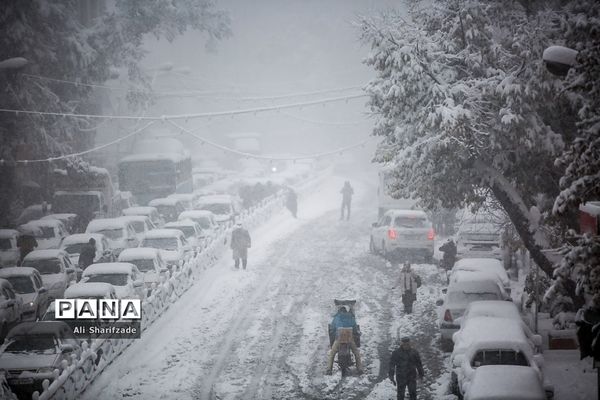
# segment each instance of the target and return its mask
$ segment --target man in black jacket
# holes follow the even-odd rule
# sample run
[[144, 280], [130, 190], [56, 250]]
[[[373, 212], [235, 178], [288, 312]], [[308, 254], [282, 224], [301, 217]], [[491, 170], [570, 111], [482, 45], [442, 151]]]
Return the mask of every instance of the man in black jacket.
[[96, 242], [94, 238], [90, 238], [87, 244], [83, 247], [79, 256], [78, 263], [79, 269], [83, 270], [93, 263], [96, 255]]
[[417, 372], [420, 380], [423, 378], [424, 372], [419, 352], [410, 345], [410, 338], [403, 336], [400, 347], [393, 351], [390, 362], [389, 371], [389, 378], [397, 388], [397, 400], [404, 400], [405, 391], [408, 386], [409, 396], [410, 400], [417, 400], [416, 389]]

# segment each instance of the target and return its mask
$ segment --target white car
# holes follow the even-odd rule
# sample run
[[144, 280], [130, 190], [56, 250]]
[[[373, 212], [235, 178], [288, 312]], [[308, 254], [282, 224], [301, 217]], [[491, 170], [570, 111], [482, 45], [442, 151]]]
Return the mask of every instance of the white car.
[[47, 289], [43, 286], [43, 282], [40, 274], [36, 269], [27, 267], [11, 267], [0, 269], [0, 277], [10, 282], [16, 297], [21, 299], [22, 303], [21, 316], [21, 321], [34, 321], [41, 317], [48, 306], [49, 300]]
[[459, 228], [456, 236], [457, 250], [457, 258], [464, 258], [468, 257], [473, 258], [480, 257], [489, 258], [495, 258], [502, 261], [502, 249], [500, 229], [497, 225], [489, 222], [475, 221], [470, 221], [462, 224]]
[[177, 220], [177, 216], [182, 212], [186, 210], [184, 202], [176, 198], [157, 198], [159, 199], [154, 199], [149, 202], [148, 205], [157, 209], [160, 215], [164, 220], [165, 222], [169, 222]]
[[76, 271], [74, 266], [71, 262], [66, 252], [58, 249], [53, 249], [49, 250], [35, 250], [29, 253], [23, 260], [22, 267], [31, 267], [36, 269], [41, 275], [44, 287], [48, 290], [49, 299], [57, 299], [62, 298], [64, 292], [71, 282], [76, 280]]
[[155, 207], [145, 206], [137, 206], [135, 207], [130, 207], [122, 210], [122, 215], [125, 216], [140, 215], [149, 217], [155, 227], [158, 228], [162, 227], [165, 221], [160, 217], [160, 215]]
[[21, 298], [17, 297], [10, 282], [5, 279], [0, 279], [0, 342], [4, 339], [10, 328], [21, 320], [22, 308], [23, 304]]
[[77, 221], [77, 214], [73, 213], [57, 213], [53, 214], [49, 214], [39, 219], [44, 220], [52, 219], [61, 221], [69, 233], [74, 233], [75, 226]]
[[104, 235], [99, 233], [93, 233], [89, 234], [83, 233], [70, 235], [64, 238], [61, 244], [60, 249], [64, 250], [68, 255], [73, 265], [78, 266], [80, 254], [84, 246], [88, 244], [90, 239], [94, 238], [95, 242], [96, 252], [93, 263], [104, 262], [110, 262], [115, 261], [115, 257], [108, 241]]
[[169, 267], [177, 266], [181, 261], [185, 261], [192, 249], [187, 242], [182, 232], [177, 229], [158, 229], [149, 232], [142, 241], [140, 247], [151, 247], [159, 250], [163, 259]]
[[166, 275], [168, 270], [166, 263], [162, 258], [160, 249], [139, 247], [134, 249], [125, 249], [119, 256], [118, 261], [131, 263], [136, 265], [138, 269], [143, 275], [143, 280], [149, 296], [151, 292], [153, 284], [158, 285]]
[[433, 229], [432, 225], [424, 211], [418, 210], [403, 210], [395, 209], [386, 211], [378, 222], [372, 224], [372, 228], [370, 238], [370, 251], [373, 253], [379, 253], [388, 258], [408, 257], [417, 254], [423, 257], [427, 262], [431, 262], [433, 258], [435, 233]]
[[107, 218], [90, 220], [85, 233], [99, 233], [105, 235], [111, 248], [116, 256], [124, 249], [137, 247], [139, 243], [136, 232], [131, 222], [119, 217], [115, 218]]
[[537, 372], [534, 368], [528, 366], [512, 365], [485, 365], [477, 368], [474, 374], [470, 384], [464, 396], [464, 400], [547, 400], [547, 395], [543, 385]]
[[20, 226], [18, 230], [27, 231], [34, 231], [34, 236], [38, 244], [37, 248], [38, 250], [47, 249], [58, 249], [63, 238], [69, 235], [69, 233], [61, 221], [54, 219], [49, 219], [43, 220], [41, 219], [28, 222], [28, 223]]
[[188, 243], [192, 248], [197, 249], [201, 247], [202, 243], [206, 236], [203, 232], [198, 223], [189, 219], [181, 220], [165, 224], [164, 228], [169, 229], [177, 229], [181, 231], [184, 235]]
[[203, 196], [198, 198], [194, 207], [195, 209], [211, 211], [215, 216], [215, 220], [219, 223], [235, 222], [234, 221], [239, 212], [238, 200], [231, 195], [223, 194], [221, 195], [215, 195]]
[[138, 241], [142, 240], [144, 235], [151, 230], [156, 228], [148, 216], [134, 215], [129, 216], [122, 216], [121, 218], [131, 223], [137, 235]]
[[189, 210], [193, 209], [193, 207], [198, 196], [193, 194], [194, 193], [174, 193], [176, 194], [171, 194], [166, 197], [169, 199], [174, 199], [178, 201], [184, 206], [185, 210]]
[[511, 291], [510, 280], [506, 271], [503, 266], [502, 262], [496, 259], [490, 258], [466, 258], [456, 261], [451, 271], [449, 278], [451, 282], [458, 279], [457, 272], [459, 271], [474, 272], [489, 273], [496, 276], [503, 286], [505, 291], [510, 295]]
[[[71, 286], [65, 291], [64, 298], [69, 299], [116, 299], [118, 298], [114, 287], [110, 284], [102, 282], [91, 282], [89, 283], [77, 283]], [[55, 321], [55, 309], [54, 302], [51, 302], [42, 318], [43, 321]]]
[[455, 332], [460, 329], [460, 325], [456, 320], [462, 316], [469, 303], [476, 301], [487, 300], [507, 300], [509, 297], [498, 282], [485, 276], [479, 279], [476, 273], [470, 273], [470, 278], [474, 280], [468, 280], [451, 282], [447, 289], [444, 289], [445, 293], [445, 298], [436, 302], [438, 309], [438, 324], [441, 334], [441, 346], [444, 351], [450, 351], [453, 345], [452, 338]]
[[181, 213], [178, 218], [178, 221], [191, 220], [195, 222], [199, 225], [202, 230], [202, 238], [214, 237], [219, 227], [216, 221], [215, 216], [211, 211], [205, 210], [189, 210]]
[[9, 266], [16, 266], [20, 259], [20, 251], [17, 246], [17, 242], [20, 234], [17, 230], [11, 229], [0, 229], [0, 267]]
[[143, 276], [136, 266], [131, 263], [115, 262], [113, 263], [105, 263], [91, 264], [83, 273], [81, 283], [91, 283], [98, 282], [109, 283], [114, 287], [118, 298], [122, 299], [137, 298], [143, 300], [146, 296], [146, 291], [143, 280]]

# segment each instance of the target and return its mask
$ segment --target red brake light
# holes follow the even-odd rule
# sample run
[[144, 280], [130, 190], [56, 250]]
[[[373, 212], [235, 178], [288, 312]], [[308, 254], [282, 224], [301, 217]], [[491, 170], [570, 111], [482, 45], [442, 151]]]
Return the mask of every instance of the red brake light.
[[433, 228], [431, 228], [428, 233], [428, 237], [427, 235], [428, 240], [434, 240], [435, 238], [435, 232]]
[[388, 235], [389, 239], [394, 240], [397, 238], [397, 234], [395, 230], [393, 229], [389, 229], [388, 231]]
[[452, 315], [449, 309], [448, 308], [445, 312], [444, 317], [444, 321], [448, 322], [452, 322], [453, 320]]

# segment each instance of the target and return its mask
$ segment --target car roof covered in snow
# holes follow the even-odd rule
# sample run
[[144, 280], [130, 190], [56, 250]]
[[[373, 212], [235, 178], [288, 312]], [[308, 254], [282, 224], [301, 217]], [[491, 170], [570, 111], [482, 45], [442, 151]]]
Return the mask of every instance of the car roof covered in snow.
[[102, 296], [107, 298], [110, 297], [110, 293], [114, 293], [115, 291], [114, 287], [111, 284], [102, 282], [81, 282], [73, 285], [67, 288], [64, 293], [64, 298], [72, 298], [98, 297]]
[[202, 196], [200, 197], [196, 200], [197, 204], [221, 203], [231, 203], [234, 201], [232, 196], [228, 194], [217, 194], [215, 195], [210, 195]]
[[164, 206], [175, 206], [182, 201], [180, 200], [182, 199], [172, 198], [158, 198], [150, 201], [148, 204], [153, 207]]
[[501, 261], [493, 258], [463, 258], [455, 262], [454, 268], [467, 270], [473, 268], [501, 268], [503, 271], [504, 269]]
[[188, 210], [180, 213], [178, 217], [178, 220], [184, 220], [188, 219], [201, 218], [205, 217], [214, 218], [214, 214], [212, 211], [206, 210]]
[[87, 276], [99, 274], [130, 274], [136, 268], [134, 264], [129, 263], [125, 262], [110, 262], [108, 263], [100, 263], [92, 264], [86, 268], [83, 272], [83, 276]]
[[118, 217], [126, 221], [137, 222], [146, 222], [151, 221], [149, 217], [146, 215], [128, 215], [124, 216]]
[[57, 219], [51, 219], [53, 218], [49, 219], [41, 219], [29, 221], [28, 223], [22, 225], [20, 226], [25, 228], [30, 226], [33, 227], [57, 227], [63, 225], [62, 221], [61, 221]]
[[6, 239], [7, 238], [13, 238], [19, 236], [19, 231], [12, 229], [0, 229], [0, 238]]
[[67, 336], [72, 337], [71, 329], [65, 322], [59, 321], [38, 321], [34, 322], [24, 322], [19, 324], [10, 330], [7, 336], [7, 339], [17, 336], [32, 335], [46, 335], [50, 334], [59, 337]]
[[134, 260], [147, 259], [153, 259], [157, 257], [157, 253], [159, 253], [159, 250], [154, 248], [139, 247], [137, 248], [131, 248], [125, 249], [119, 254], [118, 261], [121, 262], [126, 262]]
[[45, 249], [41, 250], [34, 250], [25, 256], [24, 260], [33, 260], [52, 259], [57, 258], [63, 256], [67, 256], [67, 254], [64, 250], [60, 249]]
[[121, 229], [126, 227], [128, 221], [119, 217], [114, 218], [108, 218], [94, 219], [89, 222], [86, 229], [86, 233], [91, 233], [103, 230], [110, 229]]
[[475, 343], [483, 342], [488, 343], [498, 343], [499, 347], [495, 348], [506, 348], [506, 343], [527, 343], [527, 339], [522, 327], [522, 322], [518, 320], [484, 316], [480, 316], [467, 319], [459, 331], [458, 337], [459, 339], [455, 345], [455, 351], [468, 348]]
[[508, 365], [486, 365], [477, 368], [465, 396], [465, 400], [546, 400], [546, 395], [543, 386], [535, 369], [526, 366]]
[[460, 282], [465, 281], [484, 281], [488, 280], [497, 282], [504, 286], [504, 285], [509, 283], [508, 277], [501, 276], [497, 271], [491, 270], [477, 270], [473, 271], [465, 270], [452, 271], [450, 278], [450, 283]]
[[147, 206], [137, 206], [133, 207], [130, 207], [122, 210], [122, 214], [125, 216], [136, 215], [148, 215], [152, 213], [157, 212], [157, 210], [155, 207]]
[[486, 300], [484, 301], [476, 301], [472, 302], [468, 305], [464, 315], [468, 316], [468, 318], [483, 317], [510, 318], [509, 319], [521, 320], [521, 317], [517, 307], [513, 302], [498, 300]]
[[28, 276], [36, 273], [38, 271], [34, 268], [30, 267], [8, 267], [4, 268], [0, 268], [0, 278], [4, 278], [20, 276]]
[[458, 291], [466, 293], [496, 293], [500, 291], [500, 288], [496, 280], [489, 279], [485, 279], [485, 274], [481, 278], [478, 273], [469, 273], [469, 276], [465, 275], [465, 279], [452, 282], [449, 284], [447, 291], [449, 293], [453, 291]]
[[144, 239], [163, 238], [169, 237], [178, 238], [182, 236], [183, 236], [183, 234], [180, 230], [174, 229], [156, 229], [148, 232], [144, 235]]
[[183, 219], [181, 220], [169, 222], [164, 225], [164, 228], [175, 228], [175, 229], [179, 227], [197, 227], [198, 225], [197, 223], [190, 219]]
[[386, 214], [391, 216], [394, 217], [401, 216], [415, 218], [427, 218], [427, 214], [423, 211], [421, 210], [416, 210], [396, 209], [391, 209], [386, 212]]
[[76, 218], [78, 214], [72, 213], [58, 213], [54, 214], [49, 214], [44, 216], [39, 220], [46, 220], [53, 219], [62, 220]]
[[67, 245], [75, 244], [84, 243], [88, 243], [90, 238], [94, 238], [97, 243], [101, 241], [105, 236], [99, 233], [80, 233], [76, 234], [72, 234], [64, 238], [61, 244], [61, 248]]
[[198, 196], [194, 196], [194, 194], [190, 193], [175, 193], [167, 196], [167, 198], [171, 198], [182, 201], [191, 201]]
[[119, 163], [133, 162], [150, 161], [166, 161], [179, 162], [185, 160], [189, 156], [186, 154], [176, 153], [147, 153], [131, 154], [122, 158]]

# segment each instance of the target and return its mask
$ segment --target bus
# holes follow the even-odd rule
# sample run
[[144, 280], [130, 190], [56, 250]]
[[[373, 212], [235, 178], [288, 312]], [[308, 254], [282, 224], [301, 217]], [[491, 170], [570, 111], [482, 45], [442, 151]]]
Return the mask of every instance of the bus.
[[121, 159], [118, 165], [119, 189], [123, 191], [129, 191], [133, 194], [140, 205], [146, 205], [150, 200], [167, 196], [174, 193], [191, 193], [193, 189], [191, 156], [176, 139], [168, 138], [147, 139], [137, 147], [137, 151]]

